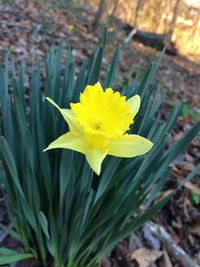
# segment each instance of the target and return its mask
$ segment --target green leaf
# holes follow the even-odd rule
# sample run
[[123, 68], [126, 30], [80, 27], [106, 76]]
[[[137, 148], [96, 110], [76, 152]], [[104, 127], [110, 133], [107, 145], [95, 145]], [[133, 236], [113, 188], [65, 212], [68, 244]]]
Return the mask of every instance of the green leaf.
[[104, 49], [106, 45], [107, 37], [107, 27], [105, 27], [103, 32], [102, 37], [100, 40], [99, 46], [102, 46], [103, 48]]
[[44, 213], [40, 211], [39, 214], [39, 221], [43, 231], [44, 231], [45, 234], [48, 239], [50, 240], [49, 232], [48, 227], [48, 222], [46, 217]]
[[111, 64], [109, 70], [107, 77], [105, 82], [103, 82], [103, 86], [104, 88], [108, 88], [109, 87], [114, 88], [115, 82], [115, 81], [117, 74], [119, 59], [120, 53], [120, 49], [119, 44], [116, 48]]
[[[75, 70], [75, 66], [73, 57], [71, 53], [70, 51], [67, 60], [67, 62], [65, 70], [64, 79], [63, 91], [60, 96], [60, 100], [63, 102], [61, 102], [64, 106], [69, 107], [70, 101], [71, 103], [73, 98], [74, 92], [73, 88], [74, 86], [74, 82]], [[64, 96], [63, 94], [64, 92]]]
[[2, 158], [5, 162], [6, 166], [8, 169], [12, 178], [13, 182], [16, 186], [19, 191], [19, 192], [24, 199], [24, 194], [20, 183], [16, 167], [15, 162], [8, 144], [4, 137], [1, 136], [0, 139], [0, 158]]
[[101, 64], [103, 56], [103, 48], [100, 46], [98, 50], [94, 56], [93, 62], [92, 63], [91, 68], [87, 82], [87, 84], [93, 85], [94, 84], [99, 81], [100, 70], [101, 68]]
[[21, 236], [15, 231], [11, 229], [11, 228], [6, 226], [1, 223], [0, 224], [0, 228], [5, 232], [9, 234], [16, 239], [20, 241], [21, 241]]
[[88, 60], [84, 60], [81, 66], [81, 68], [78, 76], [77, 79], [76, 83], [74, 87], [74, 91], [73, 100], [72, 102], [77, 102], [79, 101], [80, 93], [81, 92], [82, 92], [86, 85], [87, 71], [88, 64]]
[[33, 255], [30, 253], [19, 253], [10, 249], [4, 248], [5, 247], [1, 248], [0, 249], [0, 265], [8, 264], [22, 260], [29, 259], [29, 258], [33, 258]]
[[187, 176], [179, 185], [177, 188], [178, 189], [180, 189], [185, 183], [189, 181], [194, 177], [200, 173], [200, 162]]
[[162, 165], [164, 166], [172, 161], [186, 148], [198, 133], [200, 130], [200, 122], [198, 123], [192, 127], [192, 128], [176, 145], [176, 143], [171, 146], [168, 150], [166, 154], [162, 159], [161, 157], [161, 161], [165, 161], [165, 164]]

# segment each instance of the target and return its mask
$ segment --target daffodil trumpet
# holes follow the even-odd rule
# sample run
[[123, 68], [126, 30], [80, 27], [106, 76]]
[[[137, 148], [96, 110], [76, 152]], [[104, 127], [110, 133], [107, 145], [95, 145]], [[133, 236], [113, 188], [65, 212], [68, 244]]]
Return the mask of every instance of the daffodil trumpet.
[[47, 97], [47, 100], [58, 109], [69, 126], [69, 131], [58, 138], [49, 145], [44, 151], [57, 148], [70, 149], [84, 154], [88, 163], [94, 172], [99, 175], [101, 171], [101, 166], [106, 155], [129, 158], [135, 157], [147, 153], [153, 146], [152, 142], [145, 138], [134, 134], [127, 134], [130, 126], [134, 121], [133, 120], [140, 107], [140, 98], [138, 94], [126, 100], [126, 96], [121, 96], [119, 92], [114, 92], [111, 88], [107, 88], [104, 92], [99, 82], [94, 85], [87, 85], [83, 93], [80, 94], [80, 103], [70, 103], [71, 109], [65, 109], [61, 108], [51, 99]]

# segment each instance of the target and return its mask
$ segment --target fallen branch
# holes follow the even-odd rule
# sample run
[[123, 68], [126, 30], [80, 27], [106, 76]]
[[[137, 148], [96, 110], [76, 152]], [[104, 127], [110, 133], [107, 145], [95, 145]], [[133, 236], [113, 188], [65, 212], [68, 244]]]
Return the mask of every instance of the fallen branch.
[[127, 43], [131, 40], [132, 40], [133, 36], [137, 33], [137, 29], [135, 28], [133, 28], [131, 32], [130, 32], [125, 40], [126, 44]]
[[154, 235], [158, 238], [169, 253], [169, 254], [177, 260], [181, 261], [182, 265], [185, 267], [200, 267], [198, 264], [194, 263], [194, 261], [189, 257], [191, 256], [187, 255], [185, 251], [174, 242], [170, 236], [165, 230], [164, 228], [152, 222], [151, 222], [147, 224], [147, 225]]
[[152, 32], [149, 32], [137, 29], [136, 27], [132, 27], [131, 25], [127, 24], [123, 24], [122, 29], [126, 32], [127, 36], [125, 40], [126, 44], [127, 43], [131, 40], [139, 42], [144, 44], [144, 45], [152, 47], [158, 50], [163, 50], [164, 47], [166, 47], [166, 52], [172, 55], [176, 55], [177, 53], [177, 51], [175, 43], [173, 41], [169, 41], [168, 39], [168, 35], [166, 34], [160, 34]]

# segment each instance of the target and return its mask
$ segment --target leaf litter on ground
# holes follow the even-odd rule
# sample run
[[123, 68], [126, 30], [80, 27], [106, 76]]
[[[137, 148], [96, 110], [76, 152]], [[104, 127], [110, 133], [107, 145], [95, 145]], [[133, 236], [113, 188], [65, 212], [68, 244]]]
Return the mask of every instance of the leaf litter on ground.
[[[4, 57], [8, 47], [10, 53], [15, 55], [16, 60], [16, 64], [20, 61], [25, 60], [28, 66], [32, 64], [32, 56], [35, 55], [35, 58], [43, 58], [45, 54], [45, 50], [49, 48], [52, 43], [57, 45], [59, 39], [64, 39], [64, 46], [65, 50], [71, 46], [78, 65], [93, 52], [101, 35], [101, 28], [94, 34], [90, 32], [89, 27], [93, 18], [93, 13], [88, 10], [80, 13], [72, 15], [66, 10], [58, 9], [54, 10], [42, 5], [37, 1], [28, 1], [22, 4], [14, 3], [4, 9], [0, 9], [0, 36], [1, 40], [0, 49], [0, 57]], [[199, 205], [192, 202], [192, 193], [198, 194], [200, 188], [199, 175], [194, 181], [185, 184], [185, 189], [180, 190], [178, 193], [155, 219], [157, 223], [162, 224], [171, 235], [186, 251], [190, 255], [198, 260], [199, 246], [198, 238], [199, 228], [199, 220], [200, 216]], [[191, 107], [198, 113], [200, 106], [200, 66], [179, 55], [175, 57], [165, 55], [157, 73], [157, 78], [165, 89], [166, 98], [165, 105], [162, 106], [161, 113], [164, 119], [171, 107], [179, 102], [184, 102]], [[158, 54], [154, 49], [148, 48], [141, 44], [133, 42], [128, 45], [123, 43], [123, 33], [118, 30], [118, 25], [111, 28], [111, 32], [117, 29], [116, 34], [117, 41], [122, 42], [122, 47], [121, 64], [119, 72], [118, 89], [125, 85], [129, 79], [135, 77], [136, 71], [141, 68], [144, 71], [147, 66]], [[183, 178], [200, 160], [200, 135], [192, 143], [188, 149], [174, 165], [172, 174], [170, 178], [167, 186], [160, 195], [161, 198], [173, 189]], [[128, 245], [128, 241], [119, 244], [107, 259], [107, 266], [124, 267], [132, 264], [128, 255], [134, 251]], [[195, 119], [200, 118], [191, 116], [192, 112], [186, 108], [181, 119], [171, 138], [177, 140], [182, 136], [184, 131], [191, 127]], [[131, 237], [137, 244], [134, 249], [136, 251], [145, 247], [146, 243], [148, 245], [146, 249], [151, 251], [154, 242], [151, 236], [144, 232], [136, 232], [135, 238]], [[0, 222], [9, 223], [5, 210], [4, 202], [0, 202]], [[104, 59], [105, 66], [109, 60], [109, 56], [113, 51], [113, 41], [111, 40], [107, 48], [108, 58]], [[7, 240], [11, 247], [16, 247], [20, 244], [13, 245], [11, 241]], [[29, 72], [27, 75], [27, 81], [26, 88], [28, 89]], [[154, 244], [153, 250], [158, 245]]]

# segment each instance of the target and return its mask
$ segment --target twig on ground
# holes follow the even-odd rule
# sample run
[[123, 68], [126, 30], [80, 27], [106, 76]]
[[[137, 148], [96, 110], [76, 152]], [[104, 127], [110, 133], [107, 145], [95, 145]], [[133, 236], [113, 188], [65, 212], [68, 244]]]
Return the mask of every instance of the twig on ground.
[[151, 222], [147, 224], [150, 229], [154, 235], [156, 235], [169, 253], [169, 254], [177, 260], [181, 261], [182, 265], [185, 267], [200, 267], [198, 264], [194, 263], [194, 261], [189, 257], [191, 256], [187, 255], [185, 251], [173, 241], [169, 234], [167, 233], [163, 227], [152, 222]]
[[129, 34], [125, 40], [125, 43], [128, 43], [136, 33], [137, 31], [136, 27], [135, 29], [134, 27], [131, 32]]

